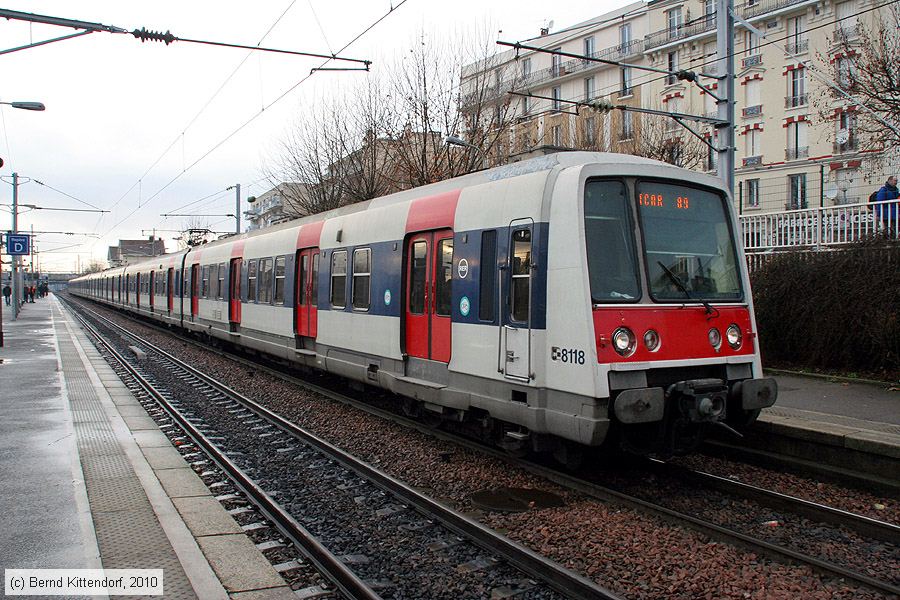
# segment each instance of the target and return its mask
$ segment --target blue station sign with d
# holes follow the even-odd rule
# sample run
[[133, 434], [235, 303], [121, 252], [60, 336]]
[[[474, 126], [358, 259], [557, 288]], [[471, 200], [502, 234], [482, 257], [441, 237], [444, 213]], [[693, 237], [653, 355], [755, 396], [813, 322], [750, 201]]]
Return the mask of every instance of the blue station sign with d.
[[28, 255], [30, 252], [30, 235], [24, 234], [7, 234], [7, 253], [10, 255]]

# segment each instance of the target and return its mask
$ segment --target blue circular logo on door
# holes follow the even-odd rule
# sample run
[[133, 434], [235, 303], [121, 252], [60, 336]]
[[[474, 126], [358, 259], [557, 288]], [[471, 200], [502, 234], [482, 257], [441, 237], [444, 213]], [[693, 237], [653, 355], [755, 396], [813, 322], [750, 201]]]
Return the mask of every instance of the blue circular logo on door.
[[384, 293], [384, 304], [388, 307], [391, 303], [391, 293], [389, 289], [386, 289]]
[[467, 296], [463, 296], [460, 300], [459, 308], [461, 315], [465, 317], [469, 315], [470, 309], [470, 302]]

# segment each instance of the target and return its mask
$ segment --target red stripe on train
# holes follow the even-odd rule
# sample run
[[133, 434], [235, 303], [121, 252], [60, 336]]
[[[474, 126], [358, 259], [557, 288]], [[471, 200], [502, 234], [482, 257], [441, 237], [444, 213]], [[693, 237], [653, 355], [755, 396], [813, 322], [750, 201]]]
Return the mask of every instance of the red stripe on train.
[[460, 190], [453, 191], [414, 200], [410, 203], [406, 225], [406, 232], [424, 231], [454, 227], [455, 214], [460, 194]]
[[320, 221], [303, 225], [298, 234], [296, 248], [318, 247], [320, 243], [321, 234], [325, 221]]

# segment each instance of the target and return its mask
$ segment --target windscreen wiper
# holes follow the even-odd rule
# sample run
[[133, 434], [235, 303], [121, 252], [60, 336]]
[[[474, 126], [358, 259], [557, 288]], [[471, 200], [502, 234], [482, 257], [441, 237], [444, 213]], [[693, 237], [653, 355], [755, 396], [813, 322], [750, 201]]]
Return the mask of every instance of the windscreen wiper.
[[706, 314], [711, 315], [715, 312], [717, 312], [706, 300], [694, 296], [687, 288], [680, 278], [675, 274], [665, 265], [661, 261], [657, 261], [660, 266], [671, 280], [684, 294], [687, 298], [702, 303], [706, 310]]

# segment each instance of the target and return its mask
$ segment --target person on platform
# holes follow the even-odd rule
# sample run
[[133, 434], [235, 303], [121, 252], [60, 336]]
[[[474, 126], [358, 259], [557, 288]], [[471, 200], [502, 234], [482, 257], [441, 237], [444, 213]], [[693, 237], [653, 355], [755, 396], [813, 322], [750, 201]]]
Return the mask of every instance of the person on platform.
[[12, 290], [9, 284], [7, 284], [3, 287], [2, 291], [4, 298], [6, 306], [10, 306], [11, 301], [10, 300], [12, 294]]
[[27, 287], [28, 295], [28, 300], [30, 303], [34, 303], [35, 293], [35, 288], [33, 285]]
[[[875, 211], [876, 218], [880, 220], [885, 231], [898, 231], [898, 204], [894, 202], [887, 204], [875, 204]], [[896, 200], [900, 197], [900, 191], [897, 186], [898, 180], [896, 176], [892, 176], [887, 179], [885, 184], [878, 192], [875, 201], [878, 202]]]

